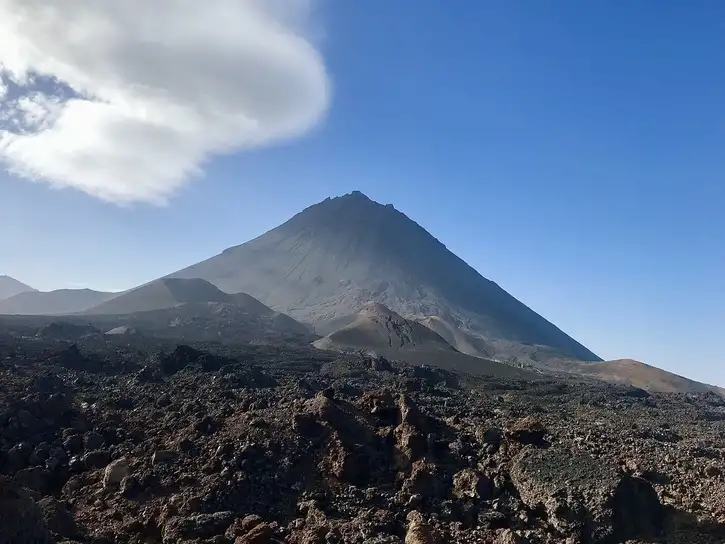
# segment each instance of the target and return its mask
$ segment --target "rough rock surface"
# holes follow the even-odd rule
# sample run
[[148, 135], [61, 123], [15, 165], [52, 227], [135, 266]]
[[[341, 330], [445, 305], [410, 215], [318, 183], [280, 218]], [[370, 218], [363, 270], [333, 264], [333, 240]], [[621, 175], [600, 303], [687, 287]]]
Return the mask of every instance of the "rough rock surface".
[[53, 544], [53, 539], [44, 521], [42, 511], [29, 494], [16, 484], [0, 475], [0, 544]]
[[437, 540], [432, 530], [418, 511], [412, 511], [408, 516], [408, 526], [405, 538], [405, 544], [436, 544]]
[[62, 343], [29, 337], [0, 345], [0, 517], [0, 542], [50, 542], [49, 530], [56, 541], [100, 544], [199, 543], [369, 544], [438, 543], [719, 543], [725, 542], [725, 400], [711, 393], [632, 395], [632, 388], [548, 379], [531, 382], [456, 374], [433, 368], [285, 346], [200, 344], [184, 347], [144, 338], [87, 339], [72, 349]]
[[614, 463], [584, 454], [573, 454], [566, 451], [551, 448], [546, 450], [526, 449], [514, 461], [511, 472], [512, 480], [524, 502], [532, 509], [543, 506], [552, 525], [564, 536], [572, 533], [588, 542], [610, 542], [623, 541], [629, 538], [657, 536], [661, 527], [662, 508], [656, 493], [649, 482], [622, 473]]

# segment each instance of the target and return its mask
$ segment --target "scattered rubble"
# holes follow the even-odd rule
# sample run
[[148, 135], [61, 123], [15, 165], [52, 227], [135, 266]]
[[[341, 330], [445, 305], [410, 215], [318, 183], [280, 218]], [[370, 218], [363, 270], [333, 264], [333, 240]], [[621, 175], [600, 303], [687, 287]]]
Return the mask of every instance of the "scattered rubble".
[[442, 370], [286, 346], [249, 346], [145, 344], [147, 338], [99, 343], [95, 336], [72, 347], [30, 337], [0, 355], [0, 542], [130, 543], [304, 544], [325, 543], [396, 544], [489, 543], [723, 543], [725, 532], [725, 419], [712, 416], [725, 410], [725, 400], [710, 393], [632, 395], [628, 388], [549, 379], [530, 382], [452, 374]]

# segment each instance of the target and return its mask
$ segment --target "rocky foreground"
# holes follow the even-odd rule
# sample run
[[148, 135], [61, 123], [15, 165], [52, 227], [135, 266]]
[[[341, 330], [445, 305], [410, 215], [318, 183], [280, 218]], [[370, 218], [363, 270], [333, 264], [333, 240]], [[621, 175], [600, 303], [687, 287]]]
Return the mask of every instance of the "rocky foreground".
[[119, 345], [69, 347], [59, 343], [42, 344], [30, 340], [4, 346], [0, 356], [0, 543], [70, 542], [115, 543], [407, 543], [688, 543], [725, 541], [725, 401], [714, 393], [651, 395], [639, 389], [550, 380], [526, 382], [458, 375], [440, 370], [294, 348], [250, 347], [221, 352], [222, 348], [170, 346], [164, 351]]

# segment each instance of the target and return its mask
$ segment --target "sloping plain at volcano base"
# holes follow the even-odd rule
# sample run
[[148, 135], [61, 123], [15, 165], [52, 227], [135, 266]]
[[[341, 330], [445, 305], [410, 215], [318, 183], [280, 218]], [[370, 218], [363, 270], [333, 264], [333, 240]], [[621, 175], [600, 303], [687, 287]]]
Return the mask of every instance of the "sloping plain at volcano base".
[[690, 393], [699, 392], [714, 392], [725, 397], [725, 389], [718, 387], [697, 382], [638, 361], [626, 359], [585, 364], [575, 363], [575, 372], [579, 374], [594, 377], [607, 382], [632, 385], [651, 392], [686, 392]]
[[[533, 379], [540, 376], [537, 369], [530, 366], [515, 370], [511, 361], [507, 364], [486, 360], [485, 351], [487, 346], [478, 339], [466, 334], [438, 318], [426, 318], [419, 323], [405, 319], [379, 304], [370, 304], [344, 326], [314, 343], [317, 348], [339, 351], [362, 351], [403, 360], [411, 364], [425, 364], [445, 369], [482, 375], [492, 375]], [[634, 360], [616, 360], [600, 362], [567, 361], [559, 363], [560, 371], [616, 384], [629, 385], [651, 392], [714, 393], [725, 397], [725, 389], [695, 381]], [[432, 331], [424, 332], [427, 327], [442, 331], [440, 335]], [[459, 346], [469, 350], [464, 353]]]
[[346, 196], [326, 200], [306, 209], [282, 225], [247, 243], [231, 248], [212, 258], [175, 273], [171, 277], [204, 278], [228, 293], [246, 292], [273, 308], [304, 322], [320, 325], [355, 314], [366, 304], [372, 301], [383, 304], [408, 319], [421, 319], [431, 316], [447, 316], [459, 325], [463, 332], [478, 337], [491, 348], [496, 359], [516, 357], [545, 363], [559, 358], [598, 362], [600, 358], [465, 263], [419, 225], [390, 205], [382, 206], [356, 191]]

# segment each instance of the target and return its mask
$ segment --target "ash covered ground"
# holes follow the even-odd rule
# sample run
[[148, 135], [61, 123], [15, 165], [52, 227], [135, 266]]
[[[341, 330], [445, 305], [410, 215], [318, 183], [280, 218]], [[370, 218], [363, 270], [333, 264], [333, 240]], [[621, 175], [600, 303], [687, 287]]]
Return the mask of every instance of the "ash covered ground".
[[21, 338], [5, 333], [0, 348], [0, 542], [187, 543], [479, 543], [721, 543], [725, 541], [725, 400], [714, 394], [650, 394], [638, 389], [552, 378], [524, 381], [461, 374], [374, 358], [334, 354], [299, 346], [183, 344], [145, 338], [89, 339], [71, 343], [50, 338]]

